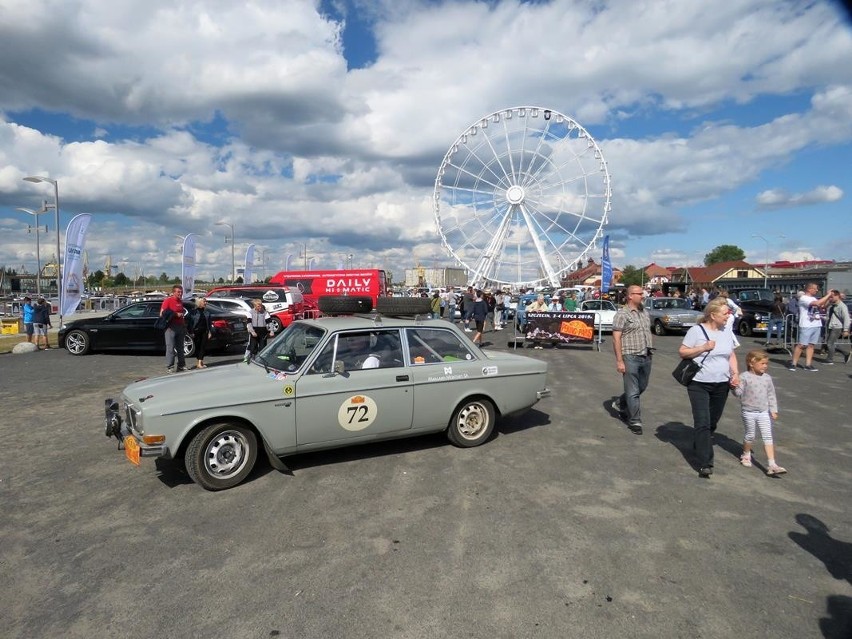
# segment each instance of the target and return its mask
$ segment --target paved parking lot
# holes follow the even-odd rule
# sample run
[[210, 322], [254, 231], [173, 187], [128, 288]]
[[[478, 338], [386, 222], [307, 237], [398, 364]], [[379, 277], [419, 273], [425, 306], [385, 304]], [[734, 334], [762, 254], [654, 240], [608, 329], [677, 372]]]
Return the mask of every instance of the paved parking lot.
[[[852, 476], [851, 366], [821, 367], [820, 373], [789, 372], [780, 365], [787, 357], [774, 355], [770, 370], [779, 392], [778, 460], [790, 473], [774, 480], [738, 464], [741, 429], [737, 399], [731, 398], [717, 436], [716, 475], [701, 481], [690, 464], [691, 431], [687, 393], [670, 378], [680, 337], [658, 338], [651, 385], [644, 398], [645, 435], [633, 436], [605, 407], [620, 388], [609, 341], [600, 354], [587, 346], [523, 352], [550, 362], [552, 396], [524, 416], [503, 423], [498, 436], [482, 447], [463, 451], [434, 436], [290, 458], [291, 477], [261, 464], [247, 483], [224, 493], [209, 493], [190, 483], [179, 467], [147, 459], [136, 469], [102, 433], [103, 400], [137, 377], [161, 374], [164, 358], [156, 355], [96, 355], [78, 358], [56, 350], [26, 355], [0, 355], [0, 403], [2, 538], [0, 625], [4, 637], [606, 637], [851, 637], [852, 633], [852, 514], [848, 506]], [[211, 366], [238, 360], [235, 355], [209, 358]], [[506, 331], [485, 336], [501, 340], [492, 348], [506, 348]], [[744, 340], [740, 361], [752, 340]]]

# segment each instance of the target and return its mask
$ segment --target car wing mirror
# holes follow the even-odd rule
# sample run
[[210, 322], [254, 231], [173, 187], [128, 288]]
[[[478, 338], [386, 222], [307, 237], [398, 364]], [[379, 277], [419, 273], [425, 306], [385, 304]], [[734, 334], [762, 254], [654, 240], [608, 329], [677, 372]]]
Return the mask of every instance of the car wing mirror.
[[336, 360], [334, 366], [334, 370], [335, 374], [342, 375], [346, 375], [345, 364], [342, 360]]

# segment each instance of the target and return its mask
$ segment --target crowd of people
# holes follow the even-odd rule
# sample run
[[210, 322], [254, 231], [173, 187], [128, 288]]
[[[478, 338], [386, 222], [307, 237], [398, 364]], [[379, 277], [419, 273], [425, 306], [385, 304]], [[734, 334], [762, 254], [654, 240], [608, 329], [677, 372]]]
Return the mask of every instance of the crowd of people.
[[[740, 345], [733, 328], [733, 320], [739, 308], [723, 291], [704, 303], [702, 320], [687, 331], [678, 351], [681, 358], [695, 361], [699, 368], [686, 386], [692, 412], [693, 428], [693, 444], [699, 476], [708, 479], [714, 471], [713, 437], [730, 393], [740, 399], [744, 434], [740, 461], [743, 466], [752, 467], [754, 441], [759, 430], [767, 459], [765, 468], [767, 475], [776, 476], [788, 472], [777, 463], [773, 434], [773, 423], [779, 416], [778, 402], [772, 378], [768, 373], [769, 355], [761, 350], [752, 350], [745, 357], [747, 372], [740, 373], [736, 350]], [[640, 285], [627, 288], [627, 303], [617, 311], [613, 324], [613, 343], [617, 371], [622, 377], [623, 393], [612, 402], [612, 408], [626, 423], [631, 432], [641, 435], [643, 431], [640, 400], [650, 377], [654, 347], [650, 321], [643, 301], [647, 293]], [[826, 364], [831, 365], [837, 352], [841, 352], [846, 363], [852, 358], [850, 351], [843, 352], [836, 346], [840, 339], [850, 337], [850, 315], [840, 292], [834, 289], [819, 297], [819, 284], [809, 283], [805, 289], [792, 297], [793, 305], [785, 305], [778, 294], [774, 299], [767, 339], [768, 345], [774, 334], [784, 331], [784, 315], [795, 313], [796, 337], [789, 369], [795, 371], [800, 357], [805, 354], [805, 371], [816, 371], [811, 362], [815, 349], [825, 336]]]

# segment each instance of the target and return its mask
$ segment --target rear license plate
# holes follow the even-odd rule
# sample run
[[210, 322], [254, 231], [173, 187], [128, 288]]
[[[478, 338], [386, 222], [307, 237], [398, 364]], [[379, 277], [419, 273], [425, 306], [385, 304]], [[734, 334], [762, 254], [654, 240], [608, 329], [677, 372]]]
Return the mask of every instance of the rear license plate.
[[138, 443], [134, 437], [129, 435], [124, 438], [125, 455], [130, 462], [136, 465], [140, 465], [140, 448]]

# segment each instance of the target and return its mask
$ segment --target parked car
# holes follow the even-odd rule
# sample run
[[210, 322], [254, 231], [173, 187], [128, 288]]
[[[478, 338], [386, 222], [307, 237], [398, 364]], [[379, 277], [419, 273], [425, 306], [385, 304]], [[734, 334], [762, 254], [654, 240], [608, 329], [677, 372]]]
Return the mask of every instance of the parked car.
[[207, 306], [211, 309], [216, 308], [224, 311], [228, 311], [240, 314], [247, 319], [251, 317], [252, 305], [243, 298], [211, 297], [207, 299]]
[[125, 441], [125, 455], [136, 464], [141, 457], [182, 458], [189, 476], [206, 490], [220, 490], [236, 486], [249, 475], [258, 455], [265, 452], [274, 468], [284, 469], [281, 456], [443, 431], [454, 445], [472, 448], [489, 440], [498, 418], [524, 411], [548, 395], [546, 362], [514, 354], [482, 351], [453, 323], [436, 319], [398, 317], [400, 305], [420, 299], [388, 298], [388, 314], [333, 316], [294, 321], [250, 363], [218, 367], [136, 382], [127, 387], [118, 400], [106, 400], [106, 433]]
[[536, 300], [539, 294], [537, 293], [526, 293], [519, 296], [516, 303], [515, 320], [517, 331], [521, 333], [525, 333], [526, 319], [526, 307]]
[[[64, 348], [73, 355], [84, 355], [89, 353], [116, 350], [165, 351], [164, 331], [155, 327], [162, 302], [155, 300], [132, 303], [105, 316], [73, 320], [63, 323], [59, 331], [59, 347]], [[210, 308], [213, 323], [208, 350], [224, 350], [233, 345], [242, 345], [248, 341], [248, 334], [244, 317], [231, 312]], [[183, 349], [185, 356], [190, 357], [195, 353], [195, 345], [191, 335], [187, 334], [184, 339]], [[192, 308], [191, 302], [186, 302], [186, 308]]]
[[614, 303], [609, 300], [585, 300], [578, 305], [578, 311], [590, 312], [594, 312], [595, 316], [595, 326], [596, 332], [599, 327], [602, 332], [612, 332], [613, 322], [617, 309]]
[[266, 309], [272, 317], [269, 323], [271, 329], [276, 333], [296, 319], [302, 318], [309, 309], [302, 294], [297, 288], [269, 285], [245, 285], [241, 286], [229, 286], [212, 288], [207, 294], [208, 302], [213, 301], [217, 298], [239, 298], [249, 302], [253, 299], [261, 299]]
[[672, 331], [684, 332], [702, 320], [703, 312], [691, 309], [687, 300], [683, 298], [665, 297], [647, 298], [645, 303], [649, 313], [652, 329], [656, 335], [661, 336]]
[[768, 323], [773, 302], [771, 299], [767, 301], [760, 299], [754, 300], [752, 301], [740, 301], [738, 304], [742, 312], [742, 316], [737, 319], [734, 326], [734, 330], [742, 336], [747, 337], [757, 333], [766, 333], [768, 329]]

